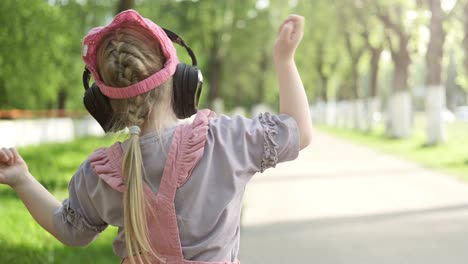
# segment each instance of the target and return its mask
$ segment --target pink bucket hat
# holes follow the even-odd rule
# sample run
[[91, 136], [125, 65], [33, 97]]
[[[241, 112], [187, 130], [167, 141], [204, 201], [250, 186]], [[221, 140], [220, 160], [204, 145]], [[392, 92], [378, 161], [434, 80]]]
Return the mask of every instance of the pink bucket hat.
[[[82, 56], [87, 68], [92, 74], [97, 85], [103, 94], [110, 98], [119, 99], [134, 97], [149, 91], [157, 87], [170, 78], [175, 72], [178, 61], [175, 48], [172, 42], [165, 33], [163, 29], [148, 19], [144, 18], [134, 10], [127, 10], [118, 14], [109, 25], [102, 27], [98, 27], [91, 29], [85, 37], [83, 43]], [[163, 68], [152, 75], [141, 81], [126, 87], [113, 87], [105, 85], [99, 75], [96, 66], [96, 59], [97, 47], [104, 37], [110, 32], [117, 30], [127, 24], [138, 25], [148, 30], [151, 37], [160, 44], [161, 48], [166, 60]]]

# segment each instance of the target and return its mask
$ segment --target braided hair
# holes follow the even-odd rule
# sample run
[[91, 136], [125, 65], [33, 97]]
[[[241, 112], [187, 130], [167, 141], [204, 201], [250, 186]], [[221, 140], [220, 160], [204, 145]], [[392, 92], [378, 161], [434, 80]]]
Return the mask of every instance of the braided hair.
[[[136, 26], [128, 26], [111, 33], [105, 37], [98, 48], [97, 59], [98, 73], [105, 84], [114, 87], [125, 87], [140, 81], [158, 71], [163, 67], [165, 60], [158, 42], [149, 38], [146, 30]], [[145, 200], [143, 189], [143, 177], [144, 173], [143, 160], [139, 143], [139, 133], [131, 133], [128, 146], [125, 152], [123, 164], [123, 172], [126, 188], [123, 196], [125, 241], [127, 254], [133, 264], [135, 263], [134, 254], [138, 259], [139, 263], [143, 263], [143, 258], [151, 255], [163, 260], [151, 246], [149, 242], [146, 219]], [[142, 127], [148, 120], [151, 112], [166, 113], [169, 118], [175, 119], [175, 115], [172, 109], [172, 78], [158, 87], [148, 92], [129, 99], [111, 99], [110, 102], [114, 112], [112, 131], [117, 131], [123, 128], [133, 126]], [[148, 123], [154, 123], [156, 131], [160, 131], [163, 126], [163, 120], [159, 119]]]

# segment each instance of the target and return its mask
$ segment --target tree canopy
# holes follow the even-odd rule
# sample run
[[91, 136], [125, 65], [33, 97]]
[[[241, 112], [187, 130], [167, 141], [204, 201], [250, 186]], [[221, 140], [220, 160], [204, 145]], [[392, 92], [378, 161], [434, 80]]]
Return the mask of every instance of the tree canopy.
[[[242, 1], [186, 0], [137, 1], [85, 0], [8, 0], [0, 2], [0, 22], [3, 26], [0, 31], [0, 109], [41, 109], [61, 108], [70, 109], [83, 109], [81, 99], [83, 92], [81, 77], [84, 65], [80, 55], [82, 38], [90, 28], [108, 23], [117, 11], [131, 7], [160, 25], [176, 32], [193, 48], [206, 79], [202, 102], [207, 107], [214, 98], [222, 98], [229, 109], [239, 105], [246, 107], [262, 102], [275, 106], [278, 101], [277, 85], [272, 60], [272, 50], [279, 25], [289, 13], [297, 13], [307, 18], [304, 39], [297, 52], [296, 60], [311, 102], [354, 99], [391, 93], [392, 90], [409, 89], [425, 81], [426, 67], [420, 63], [427, 55], [420, 50], [429, 50], [429, 37], [431, 10], [444, 13], [441, 21], [447, 40], [442, 48], [453, 53], [452, 75], [447, 73], [449, 61], [438, 56], [431, 60], [440, 61], [441, 79], [453, 76], [455, 85], [467, 88], [466, 38], [468, 29], [465, 15], [468, 1], [460, 0], [451, 7], [448, 0], [441, 0], [442, 7], [435, 10], [431, 0], [380, 0], [376, 1], [364, 0], [313, 1], [247, 0]], [[182, 62], [191, 63], [182, 48], [177, 48]], [[388, 75], [396, 69], [393, 86], [388, 84]]]

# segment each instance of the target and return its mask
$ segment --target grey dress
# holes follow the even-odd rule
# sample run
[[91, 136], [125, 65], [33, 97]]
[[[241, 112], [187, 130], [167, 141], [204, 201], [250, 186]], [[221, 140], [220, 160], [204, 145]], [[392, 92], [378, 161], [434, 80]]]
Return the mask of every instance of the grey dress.
[[[177, 190], [175, 200], [177, 219], [184, 259], [198, 261], [234, 261], [238, 256], [240, 237], [240, 216], [243, 196], [246, 185], [254, 174], [275, 166], [278, 163], [295, 159], [299, 152], [299, 132], [295, 120], [286, 114], [275, 115], [266, 113], [252, 119], [239, 116], [222, 116], [210, 119], [208, 136], [202, 158], [193, 170], [187, 182]], [[96, 175], [87, 158], [69, 182], [69, 197], [55, 213], [55, 224], [61, 239], [74, 246], [83, 246], [89, 244], [109, 225], [118, 226], [119, 230], [112, 246], [116, 255], [124, 258], [126, 254], [123, 232], [123, 220], [122, 193], [116, 191]], [[145, 180], [154, 193], [158, 192], [159, 184], [166, 159], [165, 155], [170, 144], [175, 127], [164, 130], [161, 138], [155, 134], [148, 134], [141, 137], [140, 144], [144, 161]], [[125, 149], [126, 142], [122, 143]]]

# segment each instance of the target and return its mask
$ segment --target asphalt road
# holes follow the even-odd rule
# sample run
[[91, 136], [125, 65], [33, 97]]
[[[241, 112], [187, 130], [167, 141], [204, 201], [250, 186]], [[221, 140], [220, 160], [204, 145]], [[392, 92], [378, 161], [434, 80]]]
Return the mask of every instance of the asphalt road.
[[415, 164], [316, 132], [313, 144], [303, 151], [298, 159], [292, 162], [281, 164], [276, 168], [255, 176], [248, 186], [245, 194], [242, 224], [240, 258], [242, 264], [310, 263], [325, 264], [351, 263], [446, 264], [468, 264], [468, 185], [450, 176], [429, 170]]

